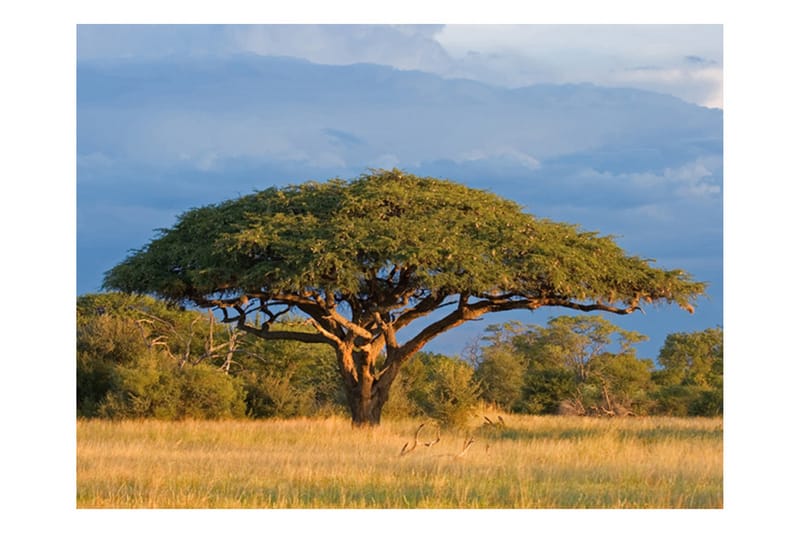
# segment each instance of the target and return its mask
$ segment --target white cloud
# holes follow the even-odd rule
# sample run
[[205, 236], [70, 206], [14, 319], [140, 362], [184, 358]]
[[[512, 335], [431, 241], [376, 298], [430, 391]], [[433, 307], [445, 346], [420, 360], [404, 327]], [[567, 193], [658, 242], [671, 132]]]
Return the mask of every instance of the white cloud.
[[712, 183], [708, 180], [713, 174], [714, 167], [719, 166], [721, 162], [718, 158], [702, 158], [675, 169], [666, 169], [663, 176], [670, 182], [677, 184], [676, 193], [681, 196], [697, 198], [716, 197], [721, 193], [721, 188], [719, 185]]
[[529, 169], [534, 170], [539, 169], [541, 165], [540, 161], [528, 154], [512, 147], [500, 147], [500, 148], [484, 150], [472, 150], [455, 157], [454, 160], [458, 162], [472, 161], [476, 161], [494, 158], [506, 158], [512, 160]]
[[332, 64], [374, 63], [388, 65], [401, 69], [413, 69], [431, 71], [446, 69], [450, 59], [439, 43], [431, 37], [442, 27], [437, 25], [253, 25], [232, 27], [231, 33], [236, 44], [241, 50], [264, 55], [283, 55], [303, 58], [317, 63]]
[[722, 165], [721, 157], [702, 157], [676, 168], [666, 168], [661, 173], [649, 172], [614, 175], [607, 173], [593, 173], [598, 177], [620, 184], [628, 183], [625, 187], [630, 193], [636, 194], [637, 189], [642, 197], [652, 196], [654, 200], [659, 199], [663, 201], [669, 200], [669, 196], [686, 199], [701, 199], [718, 200], [721, 193], [721, 186], [714, 181], [715, 172]]
[[507, 85], [519, 86], [537, 83], [575, 83], [588, 82], [600, 85], [630, 87], [671, 94], [688, 101], [710, 107], [722, 107], [722, 25], [448, 25], [434, 37], [458, 63], [451, 74], [486, 80], [493, 78]]
[[662, 68], [641, 68], [627, 69], [611, 73], [606, 83], [611, 84], [669, 93], [691, 102], [708, 107], [721, 109], [723, 105], [723, 68], [715, 63], [699, 65], [684, 62], [683, 64], [666, 66]]
[[637, 61], [689, 56], [708, 57], [720, 62], [722, 50], [722, 25], [587, 25], [569, 24], [565, 25], [448, 25], [435, 35], [436, 40], [454, 57], [464, 56], [471, 51], [500, 54], [518, 54], [530, 57], [543, 56], [554, 56], [552, 62], [566, 58], [573, 64], [593, 58], [618, 58], [622, 60], [633, 59]]
[[517, 87], [539, 83], [594, 83], [600, 85], [631, 87], [667, 93], [700, 105], [722, 107], [722, 25], [335, 25], [297, 25], [168, 26], [164, 25], [78, 26], [78, 56], [83, 59], [102, 57], [157, 57], [171, 55], [222, 55], [239, 52], [297, 57], [324, 64], [376, 63], [401, 69], [426, 71], [446, 77], [463, 77], [491, 84]]

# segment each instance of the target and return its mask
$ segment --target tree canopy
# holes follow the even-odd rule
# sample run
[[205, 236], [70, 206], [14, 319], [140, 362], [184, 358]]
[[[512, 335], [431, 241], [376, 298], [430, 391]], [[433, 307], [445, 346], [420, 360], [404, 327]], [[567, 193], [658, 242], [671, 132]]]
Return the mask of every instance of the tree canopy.
[[[204, 308], [218, 308], [228, 322], [265, 339], [328, 343], [336, 349], [340, 372], [350, 396], [354, 422], [377, 423], [390, 386], [401, 366], [436, 335], [490, 312], [548, 307], [627, 314], [655, 302], [674, 303], [692, 312], [694, 301], [706, 288], [683, 271], [655, 268], [650, 260], [626, 254], [611, 237], [527, 214], [514, 202], [446, 180], [421, 177], [395, 170], [378, 170], [349, 181], [338, 179], [270, 189], [184, 212], [172, 228], [164, 229], [147, 245], [134, 252], [105, 275], [105, 288], [152, 294], [168, 300], [192, 303]], [[272, 327], [285, 313], [305, 314], [314, 331], [291, 331]], [[443, 308], [447, 310], [401, 342], [397, 332]]]

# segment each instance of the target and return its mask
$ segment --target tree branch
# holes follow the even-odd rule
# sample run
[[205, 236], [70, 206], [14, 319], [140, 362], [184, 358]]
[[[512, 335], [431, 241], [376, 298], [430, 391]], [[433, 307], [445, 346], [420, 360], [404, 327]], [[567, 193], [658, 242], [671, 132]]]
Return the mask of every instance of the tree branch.
[[583, 304], [564, 298], [534, 298], [512, 299], [516, 296], [511, 294], [508, 298], [494, 297], [476, 302], [467, 306], [471, 311], [483, 314], [487, 312], [497, 312], [510, 310], [523, 309], [535, 310], [541, 307], [562, 307], [585, 312], [602, 311], [622, 315], [626, 315], [638, 310], [643, 312], [636, 301], [625, 307], [616, 307], [598, 302], [590, 304]]
[[345, 318], [333, 308], [328, 308], [323, 316], [325, 318], [329, 318], [341, 326], [351, 331], [356, 335], [369, 341], [371, 341], [373, 337], [373, 333]]
[[319, 343], [328, 344], [336, 347], [334, 340], [335, 336], [332, 335], [329, 337], [321, 333], [315, 333], [291, 331], [279, 331], [265, 330], [251, 326], [247, 324], [239, 324], [237, 327], [242, 330], [257, 336], [266, 340], [289, 340], [310, 343]]
[[[626, 315], [640, 309], [639, 305], [633, 304], [625, 308], [615, 307], [597, 302], [593, 304], [582, 304], [565, 299], [549, 298], [542, 299], [502, 300], [496, 298], [468, 304], [468, 295], [461, 294], [459, 298], [459, 307], [451, 313], [426, 327], [414, 337], [390, 353], [387, 358], [387, 366], [395, 362], [403, 363], [433, 338], [469, 320], [473, 320], [487, 313], [518, 309], [537, 309], [543, 306], [563, 307], [586, 312], [599, 310], [616, 314]], [[422, 309], [418, 307], [402, 316], [405, 320], [404, 325], [414, 319], [429, 313], [435, 308], [430, 301]]]
[[426, 327], [414, 337], [406, 342], [401, 346], [387, 355], [387, 367], [394, 363], [402, 364], [423, 347], [431, 339], [455, 327], [474, 317], [466, 316], [464, 308], [459, 307], [451, 313]]
[[633, 303], [627, 307], [621, 308], [608, 305], [597, 302], [593, 304], [581, 304], [565, 300], [545, 300], [542, 305], [563, 307], [586, 312], [598, 310], [621, 315], [625, 315], [630, 314], [637, 310], [644, 312], [638, 304], [639, 303]]
[[444, 293], [432, 294], [422, 300], [413, 307], [400, 314], [393, 322], [395, 330], [399, 330], [415, 320], [429, 314], [439, 308], [448, 295]]

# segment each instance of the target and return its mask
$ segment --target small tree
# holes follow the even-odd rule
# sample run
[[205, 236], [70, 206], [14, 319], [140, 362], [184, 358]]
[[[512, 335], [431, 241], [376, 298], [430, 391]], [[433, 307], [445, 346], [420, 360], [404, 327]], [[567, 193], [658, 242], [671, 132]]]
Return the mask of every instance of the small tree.
[[499, 326], [488, 326], [487, 331], [488, 335], [482, 339], [489, 342], [480, 348], [475, 377], [480, 385], [482, 399], [502, 409], [509, 411], [515, 410], [522, 397], [526, 371], [526, 360], [514, 349], [512, 340], [515, 333], [519, 331], [520, 325], [512, 322]]
[[589, 383], [595, 384], [600, 393], [598, 398], [594, 399], [593, 404], [600, 412], [611, 415], [618, 414], [646, 412], [648, 395], [651, 388], [651, 381], [652, 361], [638, 358], [632, 352], [625, 352], [617, 354], [604, 353], [593, 358], [590, 364], [590, 374]]
[[[534, 325], [525, 327], [515, 324], [488, 328], [490, 344], [482, 349], [487, 356], [497, 352], [512, 354], [524, 367], [523, 383], [517, 405], [519, 410], [531, 413], [556, 413], [566, 400], [578, 412], [612, 413], [629, 409], [635, 404], [644, 403], [650, 382], [650, 362], [636, 358], [634, 344], [646, 339], [642, 334], [620, 328], [600, 316], [559, 316], [549, 320], [546, 326]], [[515, 367], [509, 363], [507, 367]]]
[[[221, 310], [225, 321], [266, 340], [293, 340], [331, 345], [336, 352], [338, 366], [354, 425], [379, 424], [382, 409], [400, 369], [434, 337], [487, 313], [547, 307], [629, 314], [654, 301], [675, 303], [691, 311], [692, 301], [706, 289], [683, 271], [654, 269], [650, 261], [625, 254], [612, 239], [526, 214], [513, 202], [448, 181], [420, 177], [394, 170], [374, 172], [349, 182], [341, 180], [270, 189], [184, 213], [174, 225], [107, 273], [103, 284], [109, 289], [154, 294], [163, 298]], [[274, 329], [277, 319], [290, 311], [305, 315], [315, 332]], [[403, 335], [409, 325], [422, 323], [413, 334]]]
[[658, 361], [662, 368], [654, 372], [654, 380], [660, 387], [656, 395], [663, 413], [677, 415], [703, 415], [708, 416], [721, 415], [723, 410], [723, 330], [718, 327], [690, 333], [675, 333], [668, 335], [659, 353]]

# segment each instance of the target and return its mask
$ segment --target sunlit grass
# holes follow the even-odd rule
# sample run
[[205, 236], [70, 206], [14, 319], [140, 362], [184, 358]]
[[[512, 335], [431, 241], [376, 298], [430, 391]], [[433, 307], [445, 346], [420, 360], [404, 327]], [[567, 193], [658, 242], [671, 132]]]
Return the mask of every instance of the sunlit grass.
[[[421, 421], [385, 421], [379, 428], [356, 430], [344, 419], [265, 421], [187, 421], [183, 422], [82, 420], [77, 423], [77, 507], [82, 508], [588, 508], [722, 508], [722, 420], [642, 418], [608, 419], [507, 416], [505, 428], [477, 426], [469, 430], [442, 430], [440, 441], [429, 448], [421, 444], [410, 454], [400, 457], [400, 449], [412, 439]], [[434, 430], [428, 422], [420, 440], [432, 440]], [[468, 433], [476, 442], [459, 458]]]

